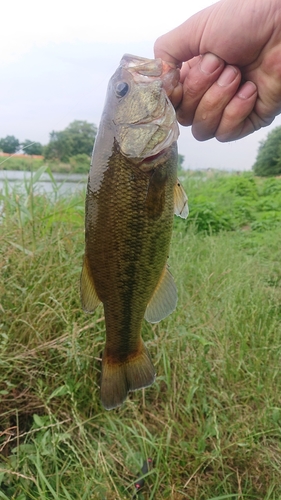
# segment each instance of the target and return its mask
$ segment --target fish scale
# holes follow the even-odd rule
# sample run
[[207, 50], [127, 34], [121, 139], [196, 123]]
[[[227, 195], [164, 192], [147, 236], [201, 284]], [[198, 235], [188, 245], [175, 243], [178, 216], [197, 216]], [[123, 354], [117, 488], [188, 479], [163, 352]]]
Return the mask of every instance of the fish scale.
[[[159, 83], [173, 68], [164, 69], [157, 85], [153, 76], [146, 77], [147, 96], [145, 114], [152, 108], [151, 128], [148, 121], [144, 128], [141, 106], [130, 106], [130, 98], [144, 100], [143, 84], [138, 82], [139, 73], [135, 76], [133, 64], [128, 68], [125, 59], [111, 79], [101, 124], [94, 148], [86, 198], [85, 235], [85, 255], [81, 278], [81, 296], [83, 308], [91, 313], [101, 301], [104, 307], [106, 330], [106, 342], [102, 360], [101, 399], [105, 408], [110, 409], [120, 405], [126, 398], [128, 392], [150, 385], [155, 380], [155, 371], [149, 354], [141, 338], [141, 326], [144, 317], [151, 322], [156, 322], [169, 314], [176, 307], [177, 295], [173, 279], [166, 266], [171, 236], [175, 203], [182, 211], [181, 216], [187, 216], [186, 197], [177, 180], [177, 132], [171, 134], [171, 103], [167, 100], [165, 91]], [[157, 137], [162, 143], [165, 134], [171, 136], [162, 151], [158, 151]], [[128, 147], [132, 126], [134, 127], [132, 153], [130, 158]], [[136, 136], [136, 107], [139, 111], [140, 134]], [[162, 123], [160, 132], [155, 134], [153, 122], [156, 114], [156, 121]], [[136, 151], [146, 151], [146, 156], [135, 157]], [[128, 95], [117, 96], [120, 88], [124, 95], [124, 88], [128, 89]], [[130, 109], [133, 108], [133, 120], [130, 121]], [[122, 134], [118, 129], [119, 118]], [[147, 143], [152, 144], [151, 149], [147, 148]], [[139, 84], [143, 86], [138, 93]]]
[[[133, 302], [134, 311], [130, 318], [130, 322], [136, 322], [138, 317], [138, 330], [143, 317], [146, 307], [166, 263], [171, 235], [173, 215], [173, 192], [172, 188], [176, 180], [174, 169], [170, 168], [166, 189], [167, 193], [166, 198], [171, 198], [164, 204], [164, 210], [159, 216], [159, 220], [148, 215], [151, 211], [147, 203], [149, 187], [149, 178], [151, 174], [143, 173], [135, 167], [136, 172], [133, 186], [127, 190], [128, 169], [131, 163], [115, 153], [109, 163], [109, 167], [105, 175], [104, 184], [97, 194], [88, 194], [88, 204], [90, 213], [98, 212], [98, 223], [91, 224], [91, 217], [88, 217], [86, 234], [90, 236], [89, 249], [95, 248], [95, 252], [85, 252], [91, 267], [96, 291], [101, 300], [109, 311], [108, 322], [111, 314], [114, 318], [113, 332], [107, 326], [107, 343], [111, 342], [111, 335], [116, 343], [120, 343], [120, 349], [126, 350], [123, 335], [133, 338], [130, 331], [125, 332], [119, 336], [114, 333], [118, 330], [117, 317], [120, 324], [123, 320]], [[169, 229], [166, 225], [169, 218]], [[114, 182], [118, 177], [118, 183]]]

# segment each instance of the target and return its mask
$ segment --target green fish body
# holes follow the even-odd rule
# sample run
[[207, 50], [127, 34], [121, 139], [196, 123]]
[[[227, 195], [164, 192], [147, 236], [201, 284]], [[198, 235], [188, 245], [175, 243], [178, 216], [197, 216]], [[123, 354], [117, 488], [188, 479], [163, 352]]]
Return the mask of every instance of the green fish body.
[[149, 353], [141, 338], [141, 328], [143, 317], [154, 324], [175, 310], [177, 299], [177, 290], [167, 266], [172, 229], [174, 212], [183, 217], [187, 216], [187, 199], [177, 179], [177, 145], [178, 129], [173, 108], [167, 96], [177, 81], [178, 71], [159, 60], [152, 60], [125, 55], [109, 83], [106, 102], [94, 149], [86, 196], [85, 239], [85, 255], [81, 278], [81, 297], [83, 309], [91, 313], [102, 301], [104, 309], [106, 328], [106, 344], [102, 359], [101, 400], [106, 409], [111, 409], [122, 404], [130, 391], [149, 386], [155, 380], [155, 372]]

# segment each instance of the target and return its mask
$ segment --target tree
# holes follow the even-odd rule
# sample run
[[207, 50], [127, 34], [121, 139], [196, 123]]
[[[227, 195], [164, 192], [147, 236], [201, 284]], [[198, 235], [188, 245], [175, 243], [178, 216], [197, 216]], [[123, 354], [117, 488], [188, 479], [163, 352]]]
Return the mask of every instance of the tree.
[[253, 166], [254, 174], [261, 176], [273, 176], [281, 174], [281, 126], [275, 128], [267, 135], [266, 139], [260, 142], [260, 144], [256, 160]]
[[184, 170], [183, 165], [185, 159], [184, 155], [178, 154], [178, 173], [182, 172]]
[[71, 154], [71, 147], [70, 140], [64, 132], [64, 131], [60, 132], [52, 131], [50, 134], [50, 140], [48, 144], [44, 150], [44, 157], [47, 159], [54, 159], [67, 162]]
[[82, 154], [91, 155], [97, 130], [94, 124], [89, 123], [86, 121], [75, 120], [64, 130], [58, 132], [54, 131], [50, 133], [50, 143], [46, 146], [44, 154], [45, 158], [50, 159], [56, 159], [67, 162], [70, 157]]
[[90, 167], [90, 159], [88, 155], [84, 154], [79, 154], [71, 157], [69, 161], [72, 168], [72, 169], [75, 173], [88, 174]]
[[18, 139], [17, 139], [13, 136], [7, 136], [4, 138], [0, 139], [0, 149], [5, 153], [13, 154], [20, 149], [20, 143]]
[[31, 141], [27, 139], [21, 144], [24, 154], [31, 155], [42, 155], [43, 149], [43, 147], [40, 142], [37, 142]]
[[91, 124], [86, 121], [82, 121], [76, 120], [69, 125], [65, 130], [68, 136], [71, 137], [71, 156], [79, 154], [86, 154], [89, 156], [91, 155], [96, 134], [97, 130], [94, 124]]

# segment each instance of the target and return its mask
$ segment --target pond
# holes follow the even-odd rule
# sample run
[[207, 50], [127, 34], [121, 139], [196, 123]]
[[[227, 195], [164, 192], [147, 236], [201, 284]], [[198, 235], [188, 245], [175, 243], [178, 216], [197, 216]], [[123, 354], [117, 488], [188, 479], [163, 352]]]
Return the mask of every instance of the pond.
[[[55, 183], [54, 183], [49, 175], [43, 172], [38, 181], [34, 185], [34, 190], [38, 193], [53, 193], [55, 192], [60, 195], [65, 195], [86, 190], [87, 176], [79, 174], [68, 174], [52, 173]], [[21, 191], [21, 187], [26, 190], [25, 186], [29, 184], [36, 174], [35, 172], [4, 170], [0, 170], [0, 193], [6, 183], [12, 188], [15, 186]]]

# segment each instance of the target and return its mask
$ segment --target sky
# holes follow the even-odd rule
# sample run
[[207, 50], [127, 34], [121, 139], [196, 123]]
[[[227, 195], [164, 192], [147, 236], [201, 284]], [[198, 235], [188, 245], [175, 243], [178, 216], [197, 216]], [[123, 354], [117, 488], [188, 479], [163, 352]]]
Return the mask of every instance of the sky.
[[[9, 135], [15, 135], [21, 142], [27, 139], [47, 144], [50, 132], [62, 130], [74, 120], [85, 120], [98, 126], [102, 112], [108, 80], [115, 71], [124, 52], [153, 58], [153, 45], [157, 37], [174, 28], [196, 12], [215, 2], [208, 0], [198, 0], [192, 3], [185, 0], [177, 0], [175, 10], [170, 2], [168, 10], [164, 5], [163, 0], [143, 0], [136, 2], [129, 0], [101, 0], [94, 2], [83, 0], [76, 2], [61, 0], [50, 0], [44, 3], [32, 0], [15, 0], [11, 2], [4, 2], [1, 7], [0, 54], [0, 138]], [[180, 127], [179, 151], [185, 158], [184, 167], [192, 169], [216, 168], [230, 170], [249, 170], [254, 163], [260, 141], [265, 138], [270, 130], [281, 123], [281, 118], [277, 117], [271, 126], [261, 130], [244, 139], [235, 142], [223, 144], [214, 139], [200, 143], [193, 138], [189, 127]]]

